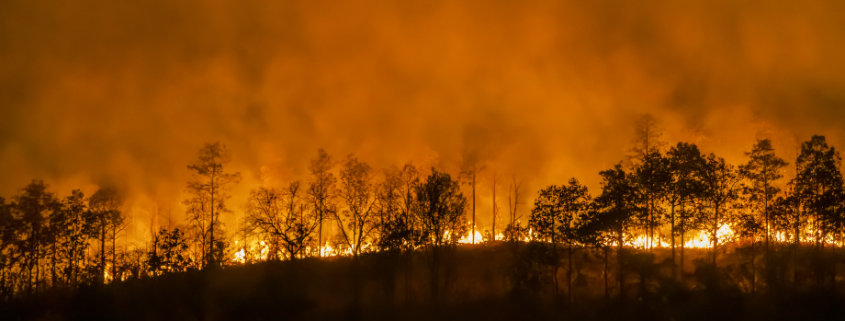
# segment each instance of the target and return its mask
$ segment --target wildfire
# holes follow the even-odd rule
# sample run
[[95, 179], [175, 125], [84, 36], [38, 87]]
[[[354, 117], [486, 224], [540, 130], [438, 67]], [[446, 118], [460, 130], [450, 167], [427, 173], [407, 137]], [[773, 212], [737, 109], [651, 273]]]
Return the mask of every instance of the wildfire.
[[458, 239], [458, 243], [463, 244], [471, 244], [480, 243], [483, 239], [481, 234], [477, 231], [475, 231], [475, 239], [473, 243], [472, 232], [470, 232], [465, 236], [463, 236], [459, 241]]
[[[683, 246], [686, 248], [712, 248], [712, 240], [708, 231], [700, 231], [696, 234], [689, 234], [685, 235]], [[731, 227], [724, 223], [716, 232], [720, 243], [733, 239], [735, 235]], [[649, 240], [648, 235], [642, 234], [637, 236], [626, 244], [629, 246], [643, 249], [649, 247]], [[667, 242], [664, 238], [656, 237], [651, 244], [654, 248], [667, 248], [671, 247], [671, 241]], [[675, 246], [681, 246], [677, 242]]]

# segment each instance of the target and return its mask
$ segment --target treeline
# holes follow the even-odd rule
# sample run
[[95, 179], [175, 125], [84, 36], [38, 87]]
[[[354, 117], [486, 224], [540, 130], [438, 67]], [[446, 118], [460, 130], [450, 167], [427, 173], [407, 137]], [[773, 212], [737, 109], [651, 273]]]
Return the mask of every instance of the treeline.
[[[794, 164], [796, 176], [784, 183], [783, 173], [789, 163], [776, 155], [770, 140], [760, 140], [749, 149], [745, 163], [734, 165], [713, 154], [703, 154], [696, 145], [682, 142], [669, 146], [661, 140], [660, 123], [650, 114], [640, 118], [630, 156], [612, 168], [601, 172], [601, 189], [595, 197], [575, 178], [562, 185], [551, 185], [539, 191], [525, 225], [516, 212], [524, 193], [515, 178], [507, 192], [508, 213], [500, 216], [494, 193], [493, 226], [481, 234], [476, 231], [475, 191], [479, 174], [490, 170], [474, 151], [465, 152], [460, 173], [456, 178], [432, 168], [429, 172], [409, 164], [377, 171], [352, 155], [337, 161], [321, 149], [310, 163], [308, 180], [287, 182], [282, 186], [265, 186], [251, 190], [238, 228], [224, 225], [220, 217], [232, 212], [227, 203], [231, 187], [240, 181], [240, 174], [226, 170], [232, 154], [220, 143], [205, 145], [188, 168], [194, 175], [186, 188], [186, 221], [173, 228], [153, 231], [150, 243], [141, 248], [121, 249], [116, 240], [130, 222], [121, 211], [124, 198], [115, 189], [105, 188], [88, 197], [78, 190], [59, 200], [42, 181], [33, 181], [8, 201], [0, 198], [0, 286], [4, 299], [57, 287], [74, 288], [84, 285], [154, 277], [158, 275], [264, 261], [297, 260], [310, 257], [345, 255], [356, 259], [365, 252], [387, 252], [407, 259], [395, 263], [410, 268], [414, 252], [428, 252], [431, 298], [438, 300], [442, 260], [460, 240], [472, 243], [504, 241], [515, 246], [514, 256], [524, 265], [510, 278], [513, 289], [549, 284], [556, 295], [565, 288], [569, 301], [581, 270], [576, 253], [596, 254], [603, 259], [602, 279], [605, 297], [627, 293], [626, 282], [632, 272], [647, 280], [658, 265], [670, 268], [669, 278], [684, 279], [685, 244], [690, 236], [703, 233], [708, 236], [709, 257], [698, 262], [716, 265], [719, 254], [735, 249], [745, 261], [731, 282], [750, 293], [763, 286], [790, 283], [794, 286], [831, 286], [836, 284], [836, 247], [842, 244], [845, 200], [838, 152], [819, 135], [803, 143]], [[671, 247], [671, 255], [664, 263], [656, 262], [655, 249]], [[518, 245], [527, 243], [534, 256], [522, 256]], [[468, 199], [461, 190], [461, 184], [468, 185], [472, 192]], [[498, 230], [495, 222], [506, 222]]]
[[[754, 293], [761, 288], [820, 289], [836, 289], [837, 264], [842, 265], [842, 256], [835, 253], [845, 240], [845, 198], [838, 151], [827, 144], [824, 136], [813, 136], [801, 145], [799, 154], [794, 162], [796, 177], [783, 181], [788, 162], [777, 156], [770, 140], [758, 140], [746, 154], [746, 162], [736, 165], [730, 164], [716, 154], [703, 154], [695, 144], [680, 142], [667, 148], [661, 140], [660, 124], [652, 115], [645, 115], [639, 120], [634, 146], [626, 159], [610, 169], [601, 172], [601, 189], [595, 198], [574, 178], [562, 185], [552, 185], [541, 190], [535, 201], [529, 223], [530, 238], [542, 242], [549, 251], [535, 255], [534, 261], [552, 271], [548, 274], [556, 294], [559, 287], [558, 270], [563, 262], [567, 265], [564, 284], [571, 301], [573, 273], [581, 273], [573, 253], [583, 249], [604, 257], [604, 295], [632, 296], [626, 285], [630, 277], [639, 276], [639, 298], [644, 298], [657, 281], [671, 279], [683, 282], [691, 278], [684, 266], [685, 262], [694, 262], [697, 271], [714, 271], [720, 281], [747, 293]], [[695, 246], [706, 249], [707, 255], [684, 259], [686, 240], [702, 235], [708, 244]], [[719, 254], [726, 255], [723, 266], [716, 268]], [[660, 262], [655, 254], [667, 257]]]

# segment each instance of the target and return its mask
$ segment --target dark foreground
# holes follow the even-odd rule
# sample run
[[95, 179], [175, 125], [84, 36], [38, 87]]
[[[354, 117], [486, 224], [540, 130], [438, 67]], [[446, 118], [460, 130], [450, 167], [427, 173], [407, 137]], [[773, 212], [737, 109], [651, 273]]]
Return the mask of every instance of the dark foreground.
[[[667, 253], [633, 255], [624, 264], [624, 295], [620, 296], [616, 281], [616, 257], [610, 255], [607, 294], [605, 298], [604, 260], [600, 253], [583, 250], [573, 257], [572, 297], [570, 304], [565, 283], [567, 263], [565, 259], [558, 271], [558, 294], [554, 290], [553, 274], [536, 247], [525, 244], [516, 247], [501, 244], [492, 246], [463, 247], [442, 252], [436, 296], [432, 290], [432, 254], [427, 252], [415, 253], [413, 257], [388, 253], [366, 255], [355, 261], [350, 258], [309, 259], [292, 262], [267, 262], [218, 270], [181, 273], [84, 288], [75, 291], [56, 289], [0, 303], [0, 320], [309, 320], [328, 319], [401, 320], [845, 320], [845, 298], [841, 293], [843, 286], [834, 271], [829, 284], [797, 283], [777, 271], [757, 271], [753, 292], [749, 290], [748, 273], [743, 272], [742, 257], [726, 255], [716, 267], [701, 262], [706, 253], [690, 251], [682, 281], [670, 274], [662, 261]], [[648, 258], [646, 264], [637, 264], [637, 255]]]

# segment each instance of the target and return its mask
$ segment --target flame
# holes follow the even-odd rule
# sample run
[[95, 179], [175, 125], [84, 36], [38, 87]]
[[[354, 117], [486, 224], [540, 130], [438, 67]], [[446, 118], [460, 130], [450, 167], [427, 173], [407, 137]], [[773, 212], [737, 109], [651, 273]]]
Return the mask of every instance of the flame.
[[245, 251], [242, 247], [240, 250], [235, 253], [235, 256], [232, 261], [235, 262], [241, 263], [241, 264], [245, 263]]
[[109, 272], [111, 268], [111, 264], [107, 263], [106, 264], [104, 271], [104, 279], [105, 283], [109, 283], [112, 281], [112, 277], [110, 273]]
[[481, 242], [483, 239], [481, 234], [476, 230], [475, 233], [475, 240], [473, 243], [472, 232], [468, 232], [468, 234], [467, 235], [462, 237], [458, 242], [458, 243], [463, 244], [473, 244]]
[[[700, 231], [697, 233], [690, 233], [685, 236], [683, 246], [686, 248], [712, 248], [712, 240], [708, 231]], [[729, 225], [723, 224], [717, 231], [717, 236], [720, 243], [723, 243], [734, 238], [735, 234]], [[642, 249], [648, 248], [649, 244], [649, 239], [647, 234], [642, 234], [637, 236], [625, 244], [629, 246]], [[661, 238], [657, 237], [652, 241], [652, 246], [656, 248], [667, 248], [671, 247], [671, 243]]]

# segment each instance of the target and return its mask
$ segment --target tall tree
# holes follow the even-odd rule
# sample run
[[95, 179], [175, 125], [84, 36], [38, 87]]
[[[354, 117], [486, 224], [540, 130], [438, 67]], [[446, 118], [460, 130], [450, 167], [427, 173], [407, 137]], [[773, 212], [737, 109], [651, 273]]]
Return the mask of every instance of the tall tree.
[[319, 223], [313, 211], [305, 212], [301, 198], [303, 197], [298, 180], [289, 183], [286, 191], [273, 188], [260, 187], [251, 191], [246, 207], [245, 225], [248, 230], [255, 231], [271, 240], [277, 240], [281, 241], [284, 251], [292, 260], [304, 254], [305, 248], [309, 244]]
[[[26, 279], [27, 291], [31, 293], [34, 284], [36, 292], [41, 281], [41, 261], [45, 252], [45, 245], [47, 220], [53, 212], [59, 210], [60, 204], [53, 193], [48, 191], [48, 185], [39, 180], [33, 180], [30, 184], [23, 188], [13, 199], [12, 209], [16, 212], [15, 219], [19, 221], [20, 236], [18, 249], [24, 260], [22, 269], [27, 271]], [[33, 268], [36, 272], [33, 278]]]
[[647, 113], [639, 116], [636, 122], [633, 144], [627, 159], [632, 170], [636, 172], [646, 205], [645, 217], [649, 239], [648, 245], [650, 252], [653, 248], [654, 230], [656, 222], [654, 213], [656, 209], [655, 203], [664, 189], [667, 179], [665, 167], [661, 166], [663, 163], [661, 153], [666, 143], [662, 140], [663, 128], [662, 122], [653, 114]]
[[91, 235], [92, 220], [93, 216], [88, 214], [87, 199], [80, 190], [73, 190], [71, 194], [63, 200], [62, 209], [65, 218], [64, 225], [66, 232], [66, 239], [64, 245], [64, 251], [69, 263], [65, 277], [72, 286], [77, 286], [79, 275], [79, 268], [84, 258], [85, 250], [88, 245], [88, 239], [87, 235]]
[[[676, 236], [680, 236], [680, 268], [680, 272], [683, 273], [684, 253], [684, 237], [687, 231], [695, 229], [699, 223], [696, 209], [694, 203], [703, 190], [700, 174], [704, 164], [704, 159], [696, 145], [682, 142], [674, 146], [667, 152], [668, 166], [671, 176], [667, 193], [670, 210], [669, 216], [672, 239], [672, 248], [673, 268], [676, 261], [675, 240]], [[678, 216], [674, 208], [679, 207]]]
[[90, 197], [88, 206], [93, 216], [93, 229], [97, 235], [96, 236], [100, 246], [100, 258], [99, 273], [97, 277], [103, 284], [107, 281], [105, 277], [107, 269], [106, 256], [107, 252], [106, 243], [109, 237], [109, 232], [114, 228], [113, 224], [117, 222], [116, 217], [121, 217], [121, 208], [123, 204], [123, 197], [116, 189], [107, 187], [100, 189]]
[[476, 194], [475, 196], [476, 188], [476, 183], [479, 172], [486, 168], [480, 162], [478, 150], [469, 149], [463, 151], [463, 158], [461, 168], [460, 177], [464, 184], [470, 185], [472, 190], [472, 201], [471, 203], [472, 207], [471, 230], [470, 232], [472, 244], [475, 244], [476, 218]]
[[711, 153], [707, 158], [703, 168], [701, 178], [705, 188], [704, 194], [710, 206], [712, 216], [708, 219], [709, 223], [705, 224], [711, 239], [713, 253], [712, 260], [712, 264], [716, 265], [716, 259], [719, 242], [719, 236], [718, 232], [722, 225], [726, 224], [731, 219], [723, 212], [730, 209], [730, 203], [737, 199], [738, 194], [739, 183], [741, 179], [733, 165], [727, 164], [723, 158], [718, 157]]
[[341, 186], [339, 190], [340, 197], [345, 201], [346, 208], [341, 213], [333, 212], [335, 221], [338, 225], [342, 237], [355, 258], [359, 255], [372, 230], [376, 227], [373, 206], [375, 202], [375, 188], [372, 181], [374, 174], [370, 166], [362, 162], [350, 154], [345, 161], [340, 173], [341, 179]]
[[589, 204], [590, 198], [586, 187], [580, 184], [577, 179], [571, 178], [567, 185], [561, 186], [552, 185], [540, 191], [532, 210], [529, 225], [533, 230], [535, 235], [551, 243], [553, 248], [553, 278], [555, 285], [555, 295], [559, 290], [557, 274], [559, 260], [558, 257], [557, 244], [561, 243], [567, 247], [568, 258], [567, 281], [567, 302], [571, 303], [572, 293], [571, 284], [573, 247], [578, 243], [576, 220], [585, 214]]
[[466, 198], [462, 195], [457, 181], [453, 180], [449, 174], [437, 172], [433, 168], [431, 173], [423, 184], [417, 186], [416, 191], [415, 216], [419, 219], [422, 232], [422, 239], [431, 247], [433, 260], [431, 274], [431, 281], [432, 299], [437, 302], [439, 295], [439, 275], [441, 255], [441, 248], [446, 245], [451, 245], [458, 241], [459, 236], [467, 231], [465, 212], [467, 203]]
[[[192, 172], [192, 180], [187, 183], [187, 191], [192, 197], [184, 202], [188, 206], [189, 216], [195, 217], [194, 221], [201, 225], [200, 230], [207, 230], [209, 235], [207, 243], [203, 232], [202, 245], [202, 264], [203, 268], [217, 266], [215, 255], [217, 245], [214, 234], [219, 228], [219, 216], [223, 213], [230, 212], [225, 203], [230, 197], [227, 185], [240, 182], [241, 177], [239, 172], [231, 173], [226, 171], [225, 167], [230, 163], [232, 158], [231, 154], [224, 144], [217, 142], [204, 145], [199, 151], [197, 160], [186, 167]], [[205, 219], [207, 214], [208, 220], [206, 225]]]
[[648, 247], [650, 252], [652, 251], [654, 239], [654, 229], [659, 226], [661, 220], [659, 216], [661, 209], [658, 205], [661, 199], [665, 199], [670, 190], [673, 176], [671, 171], [670, 162], [657, 151], [654, 151], [640, 160], [639, 166], [635, 167], [635, 174], [637, 185], [644, 196], [643, 200], [645, 204], [646, 211], [641, 219], [645, 226], [648, 234]]
[[15, 252], [17, 252], [15, 245], [20, 243], [18, 241], [20, 227], [18, 225], [19, 221], [13, 216], [11, 204], [7, 204], [5, 199], [0, 196], [0, 300], [8, 299], [13, 293], [10, 279], [12, 272], [12, 268], [15, 262]]
[[377, 244], [380, 250], [399, 250], [406, 242], [410, 241], [410, 231], [406, 215], [402, 212], [403, 202], [402, 188], [404, 184], [399, 169], [394, 167], [384, 170], [384, 180], [376, 186], [374, 210], [377, 218]]
[[601, 212], [601, 216], [604, 221], [601, 225], [612, 227], [612, 234], [617, 247], [618, 275], [617, 280], [620, 291], [620, 296], [624, 297], [624, 278], [625, 254], [623, 250], [625, 235], [630, 235], [630, 231], [633, 227], [637, 215], [644, 209], [640, 207], [642, 196], [637, 189], [633, 175], [623, 170], [621, 164], [617, 164], [614, 168], [600, 172], [602, 179], [601, 185], [602, 193], [596, 197], [594, 206]]
[[750, 196], [749, 201], [761, 203], [763, 212], [765, 233], [766, 260], [768, 260], [769, 254], [770, 224], [769, 206], [771, 202], [780, 190], [774, 183], [783, 176], [780, 170], [789, 164], [776, 155], [770, 140], [764, 139], [756, 142], [750, 152], [745, 153], [749, 160], [746, 164], [741, 165], [739, 168], [740, 175], [749, 182], [745, 191]]
[[820, 261], [820, 255], [824, 248], [826, 240], [830, 237], [835, 238], [835, 232], [841, 228], [843, 221], [841, 215], [842, 208], [843, 178], [840, 169], [841, 157], [836, 149], [828, 145], [824, 136], [814, 135], [810, 140], [801, 144], [801, 151], [796, 162], [798, 171], [795, 180], [795, 190], [811, 219], [812, 235], [815, 249], [814, 260], [816, 271], [816, 284], [824, 283], [826, 272]]
[[617, 227], [612, 217], [614, 213], [610, 211], [603, 211], [601, 207], [606, 204], [598, 204], [595, 199], [587, 205], [587, 209], [579, 218], [576, 233], [579, 243], [593, 248], [599, 251], [603, 254], [604, 262], [604, 267], [603, 272], [605, 301], [608, 301], [610, 297], [609, 276], [610, 276], [609, 257], [614, 242], [618, 240], [614, 234]]
[[334, 164], [332, 159], [323, 149], [319, 149], [316, 158], [310, 161], [309, 169], [311, 173], [310, 184], [308, 190], [309, 201], [317, 216], [318, 224], [318, 252], [323, 246], [323, 221], [335, 215], [337, 211], [337, 198], [338, 196], [336, 186], [337, 179], [331, 171]]

